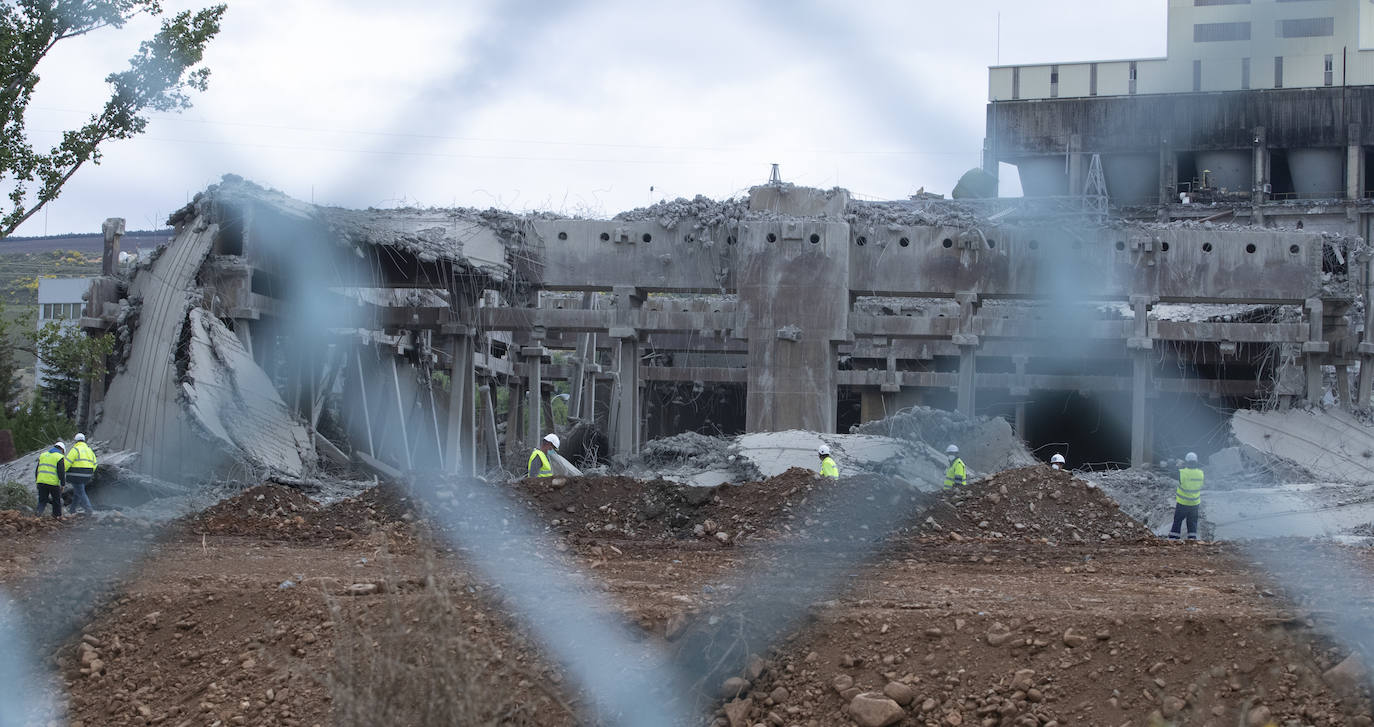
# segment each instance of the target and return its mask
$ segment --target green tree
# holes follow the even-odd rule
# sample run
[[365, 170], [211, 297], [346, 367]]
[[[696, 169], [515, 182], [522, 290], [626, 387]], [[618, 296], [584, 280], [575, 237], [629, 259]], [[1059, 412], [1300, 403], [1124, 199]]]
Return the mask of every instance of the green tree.
[[18, 397], [20, 390], [20, 369], [16, 354], [21, 349], [15, 322], [11, 318], [4, 304], [0, 301], [0, 414]]
[[44, 401], [39, 397], [29, 403], [12, 410], [0, 409], [0, 430], [7, 429], [11, 430], [16, 451], [21, 454], [34, 451], [51, 445], [55, 442], [71, 436], [76, 430], [76, 424], [55, 406]]
[[105, 77], [113, 89], [102, 110], [79, 128], [64, 132], [61, 142], [46, 152], [36, 152], [24, 129], [30, 99], [40, 79], [36, 69], [59, 42], [107, 28], [119, 28], [139, 14], [162, 15], [159, 0], [0, 0], [0, 178], [8, 188], [8, 204], [0, 203], [0, 239], [7, 236], [60, 193], [61, 188], [85, 162], [100, 163], [100, 145], [111, 140], [131, 138], [144, 131], [148, 122], [145, 112], [168, 112], [190, 107], [190, 92], [205, 90], [210, 69], [198, 66], [207, 43], [218, 33], [225, 5], [216, 5], [197, 11], [184, 11], [164, 19], [154, 37], [141, 43], [128, 68]]
[[106, 359], [113, 350], [113, 335], [89, 336], [78, 327], [65, 325], [53, 320], [36, 332], [34, 350], [43, 365], [45, 381], [41, 388], [42, 397], [69, 417], [75, 415], [82, 383], [98, 381], [106, 374]]

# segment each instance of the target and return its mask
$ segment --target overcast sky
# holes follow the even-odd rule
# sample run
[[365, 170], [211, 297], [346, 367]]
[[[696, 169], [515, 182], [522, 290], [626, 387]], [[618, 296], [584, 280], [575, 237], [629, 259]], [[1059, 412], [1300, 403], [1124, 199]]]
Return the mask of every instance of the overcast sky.
[[[102, 164], [81, 170], [57, 200], [18, 231], [19, 235], [96, 231], [105, 217], [125, 216], [130, 230], [155, 227], [199, 190], [231, 172], [305, 200], [351, 207], [466, 205], [601, 216], [676, 196], [728, 197], [766, 180], [771, 162], [778, 162], [785, 181], [819, 187], [844, 186], [863, 198], [903, 198], [921, 188], [947, 194], [964, 171], [980, 164], [988, 65], [1163, 56], [1166, 0], [989, 0], [880, 2], [820, 1], [647, 3], [637, 0], [586, 3], [513, 1], [451, 4], [402, 0], [230, 0], [222, 31], [207, 53], [211, 87], [182, 115], [155, 115], [145, 136], [108, 144]], [[155, 25], [142, 21], [61, 45], [44, 64], [28, 124], [35, 139], [46, 146], [103, 104], [106, 72], [118, 70]], [[169, 12], [207, 4], [164, 0]]]

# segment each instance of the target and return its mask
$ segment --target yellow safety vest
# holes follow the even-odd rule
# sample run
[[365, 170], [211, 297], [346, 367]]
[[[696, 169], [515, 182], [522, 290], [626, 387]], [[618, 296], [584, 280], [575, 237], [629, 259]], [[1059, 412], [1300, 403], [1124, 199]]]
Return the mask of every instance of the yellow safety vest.
[[61, 482], [58, 472], [58, 466], [64, 461], [64, 455], [59, 451], [45, 451], [39, 455], [39, 463], [37, 468], [36, 483], [42, 485], [60, 486]]
[[821, 460], [821, 468], [820, 473], [822, 477], [835, 478], [839, 477], [838, 469], [834, 461], [831, 457], [827, 456]]
[[1179, 469], [1179, 485], [1176, 491], [1176, 500], [1178, 504], [1188, 506], [1199, 505], [1204, 482], [1204, 475], [1201, 469], [1189, 467]]
[[97, 464], [97, 459], [92, 449], [83, 442], [79, 442], [74, 444], [66, 456], [66, 460], [68, 469], [85, 470], [85, 469], [94, 470]]
[[527, 463], [526, 472], [537, 457], [540, 462], [540, 468], [537, 477], [552, 477], [553, 473], [549, 459], [541, 449], [536, 448], [531, 454]]
[[965, 484], [966, 474], [965, 466], [961, 459], [956, 457], [946, 470], [944, 482], [944, 488], [948, 489]]

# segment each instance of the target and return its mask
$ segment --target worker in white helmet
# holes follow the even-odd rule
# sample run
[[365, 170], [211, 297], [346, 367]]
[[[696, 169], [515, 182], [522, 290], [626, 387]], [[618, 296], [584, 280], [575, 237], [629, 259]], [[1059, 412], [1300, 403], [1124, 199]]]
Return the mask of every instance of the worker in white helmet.
[[80, 506], [88, 516], [94, 513], [85, 489], [93, 477], [97, 462], [96, 456], [87, 443], [84, 433], [77, 433], [74, 438], [74, 443], [66, 453], [66, 481], [72, 488], [73, 494], [72, 508], [73, 513]]
[[1183, 524], [1186, 520], [1188, 529], [1187, 539], [1191, 541], [1199, 541], [1198, 526], [1201, 497], [1204, 480], [1204, 473], [1198, 466], [1198, 456], [1193, 452], [1187, 452], [1184, 464], [1179, 471], [1179, 482], [1176, 492], [1176, 506], [1172, 525], [1168, 537], [1171, 541], [1180, 539]]
[[820, 460], [820, 476], [828, 478], [837, 479], [839, 475], [837, 466], [832, 457], [830, 448], [823, 444], [816, 449]]
[[537, 448], [533, 450], [527, 463], [527, 476], [531, 478], [538, 477], [542, 478], [554, 476], [547, 453], [558, 449], [561, 440], [556, 434], [550, 433], [544, 437]]
[[963, 486], [966, 482], [966, 467], [959, 455], [959, 448], [951, 443], [946, 449], [946, 453], [949, 460], [949, 464], [945, 473], [944, 486], [946, 490], [959, 486]]
[[1052, 469], [1059, 470], [1063, 469], [1065, 463], [1065, 459], [1062, 454], [1056, 453], [1051, 457], [1050, 461]]

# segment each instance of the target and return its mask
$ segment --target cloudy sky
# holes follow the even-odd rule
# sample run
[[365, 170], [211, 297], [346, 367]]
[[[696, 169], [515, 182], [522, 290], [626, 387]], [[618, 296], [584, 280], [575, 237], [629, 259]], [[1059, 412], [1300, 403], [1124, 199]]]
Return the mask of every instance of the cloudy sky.
[[[686, 2], [511, 0], [449, 4], [406, 0], [230, 0], [222, 31], [207, 53], [211, 87], [182, 115], [155, 115], [145, 136], [107, 145], [103, 164], [81, 170], [59, 198], [16, 234], [95, 232], [105, 217], [124, 216], [130, 229], [151, 228], [224, 173], [235, 173], [302, 199], [345, 206], [454, 205], [605, 215], [676, 196], [730, 197], [765, 179], [774, 161], [787, 181], [818, 187], [843, 186], [866, 198], [902, 198], [920, 188], [947, 194], [961, 174], [981, 159], [988, 65], [1159, 56], [1165, 52], [1165, 0], [1050, 0]], [[100, 107], [106, 93], [103, 75], [119, 68], [156, 25], [146, 20], [61, 45], [44, 64], [28, 124], [35, 139], [45, 146]], [[166, 0], [168, 12], [207, 4]]]

